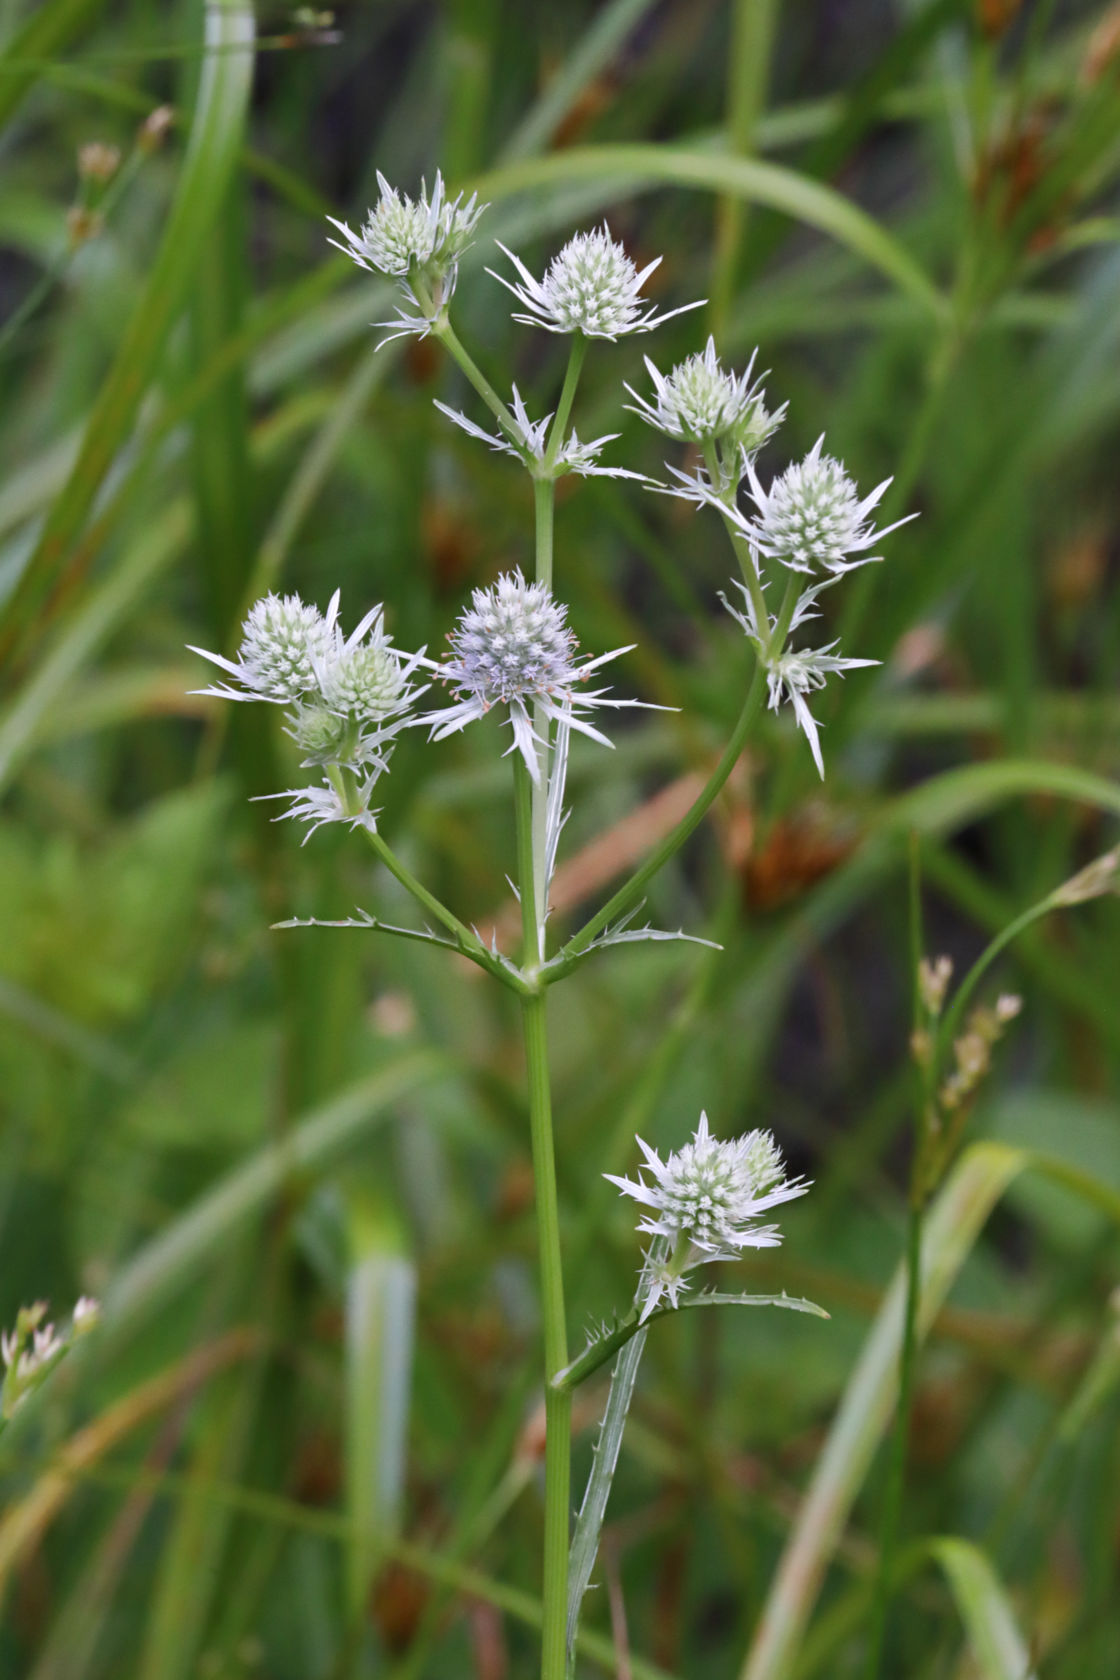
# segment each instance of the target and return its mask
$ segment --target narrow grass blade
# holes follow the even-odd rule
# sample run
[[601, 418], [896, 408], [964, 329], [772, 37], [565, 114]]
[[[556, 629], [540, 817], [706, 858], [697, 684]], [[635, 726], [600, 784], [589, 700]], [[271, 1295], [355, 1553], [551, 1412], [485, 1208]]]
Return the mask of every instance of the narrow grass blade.
[[[90, 1353], [109, 1351], [144, 1322], [171, 1295], [195, 1277], [291, 1180], [317, 1173], [346, 1153], [369, 1130], [385, 1121], [392, 1106], [432, 1081], [450, 1076], [456, 1064], [442, 1054], [428, 1050], [410, 1052], [360, 1080], [294, 1126], [286, 1138], [266, 1146], [216, 1184], [139, 1252], [118, 1274], [104, 1295], [99, 1330], [76, 1344], [52, 1386], [72, 1386]], [[26, 1400], [7, 1426], [4, 1446], [12, 1449], [37, 1409], [42, 1390]]]
[[631, 33], [652, 8], [655, 0], [609, 0], [599, 10], [574, 49], [558, 71], [550, 79], [541, 96], [507, 141], [500, 154], [503, 164], [539, 154], [551, 141], [560, 125], [589, 85], [605, 70]]
[[253, 13], [239, 0], [219, 0], [206, 9], [206, 45], [210, 50], [204, 60], [194, 121], [177, 191], [141, 301], [127, 327], [89, 419], [80, 453], [63, 492], [55, 503], [11, 603], [4, 641], [8, 647], [28, 632], [44, 606], [68, 581], [74, 545], [113, 460], [128, 435], [145, 391], [154, 378], [165, 339], [184, 302], [212, 222], [219, 211], [240, 147], [252, 76]]
[[[240, 1480], [261, 1398], [263, 1361], [258, 1357], [249, 1371], [223, 1374], [204, 1397], [191, 1430], [192, 1444], [188, 1474], [191, 1487], [180, 1504], [162, 1550], [150, 1597], [142, 1652], [136, 1669], [137, 1680], [186, 1680], [197, 1673], [201, 1646], [222, 1587], [221, 1565], [234, 1515], [206, 1498], [206, 1488], [213, 1479]], [[256, 1274], [243, 1245], [236, 1264], [226, 1276], [250, 1283]]]
[[0, 1523], [0, 1598], [11, 1572], [36, 1544], [68, 1499], [84, 1471], [97, 1464], [118, 1443], [184, 1393], [189, 1393], [215, 1373], [248, 1356], [260, 1345], [257, 1332], [243, 1328], [230, 1331], [214, 1343], [192, 1352], [186, 1358], [131, 1390], [67, 1441], [52, 1465], [41, 1473], [23, 1498], [7, 1509]]
[[87, 598], [39, 663], [24, 688], [0, 716], [0, 788], [5, 786], [32, 746], [42, 715], [57, 705], [72, 680], [131, 609], [145, 588], [183, 550], [193, 526], [186, 498], [177, 498], [138, 538], [117, 565]]
[[885, 228], [841, 194], [788, 168], [761, 161], [654, 144], [608, 144], [567, 149], [530, 161], [499, 168], [474, 182], [480, 195], [490, 201], [566, 181], [613, 179], [633, 192], [668, 183], [733, 196], [775, 209], [836, 239], [890, 278], [898, 288], [916, 300], [931, 317], [944, 318], [947, 302], [920, 266]]
[[361, 1616], [385, 1540], [398, 1532], [404, 1488], [416, 1294], [416, 1269], [405, 1252], [397, 1221], [356, 1193], [349, 1199], [348, 1220], [352, 1256], [346, 1296], [346, 1473], [348, 1510], [356, 1540], [348, 1557], [349, 1607], [353, 1618]]
[[[899, 1267], [850, 1378], [769, 1593], [750, 1649], [741, 1671], [741, 1680], [785, 1680], [799, 1649], [826, 1570], [896, 1403], [906, 1277]], [[924, 1340], [958, 1273], [994, 1206], [1021, 1172], [1033, 1169], [1059, 1182], [1104, 1211], [1120, 1226], [1120, 1192], [1055, 1157], [991, 1142], [979, 1142], [966, 1149], [930, 1208], [923, 1237], [921, 1309], [917, 1328], [919, 1343]]]
[[1037, 1680], [1037, 1672], [1005, 1591], [989, 1559], [979, 1547], [959, 1537], [942, 1537], [929, 1542], [929, 1551], [942, 1568], [952, 1592], [974, 1656], [984, 1680]]
[[38, 78], [41, 64], [61, 53], [102, 8], [105, 0], [49, 0], [39, 6], [9, 41], [6, 49], [0, 57], [0, 129], [9, 122], [24, 97]]
[[[898, 1359], [903, 1323], [906, 1278], [899, 1268], [848, 1383], [764, 1607], [749, 1654], [741, 1670], [741, 1680], [784, 1680], [790, 1671], [829, 1562], [895, 1405], [898, 1383]], [[994, 1205], [1028, 1162], [1022, 1151], [984, 1142], [968, 1149], [931, 1206], [925, 1230], [922, 1251], [922, 1290], [918, 1334], [922, 1341]]]

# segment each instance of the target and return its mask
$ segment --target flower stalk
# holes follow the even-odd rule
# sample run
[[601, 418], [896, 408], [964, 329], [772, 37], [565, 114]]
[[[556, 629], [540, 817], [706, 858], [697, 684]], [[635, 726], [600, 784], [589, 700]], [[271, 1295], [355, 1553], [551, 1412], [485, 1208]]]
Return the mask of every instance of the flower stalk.
[[[565, 1680], [567, 1653], [566, 1625], [569, 1542], [571, 1393], [552, 1380], [568, 1365], [563, 1273], [551, 1105], [545, 994], [539, 992], [522, 996], [522, 1018], [538, 1232], [544, 1350], [546, 1431], [542, 1651], [542, 1680]], [[534, 788], [523, 760], [515, 755], [514, 768], [519, 887], [521, 899], [524, 970], [533, 974], [540, 959], [544, 913], [533, 884], [539, 866], [535, 847], [533, 813]]]

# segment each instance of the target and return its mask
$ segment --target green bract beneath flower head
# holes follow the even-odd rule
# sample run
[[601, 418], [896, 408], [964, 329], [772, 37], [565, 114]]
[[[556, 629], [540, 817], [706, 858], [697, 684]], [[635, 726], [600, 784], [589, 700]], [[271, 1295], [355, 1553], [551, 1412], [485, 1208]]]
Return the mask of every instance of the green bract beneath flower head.
[[349, 727], [348, 720], [320, 703], [314, 702], [296, 706], [291, 714], [289, 733], [305, 757], [307, 762], [338, 763], [344, 758]]

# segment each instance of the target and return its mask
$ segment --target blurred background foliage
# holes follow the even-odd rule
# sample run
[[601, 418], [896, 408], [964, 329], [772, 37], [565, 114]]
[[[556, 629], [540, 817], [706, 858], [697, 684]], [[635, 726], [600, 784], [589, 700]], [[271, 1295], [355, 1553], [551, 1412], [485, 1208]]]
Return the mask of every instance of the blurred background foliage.
[[[514, 466], [448, 428], [431, 404], [470, 397], [428, 343], [374, 349], [391, 296], [326, 246], [324, 214], [362, 218], [380, 170], [406, 190], [437, 168], [493, 205], [460, 277], [456, 323], [500, 385], [515, 377], [535, 413], [554, 402], [564, 346], [509, 323], [508, 298], [484, 272], [499, 237], [537, 269], [570, 231], [605, 216], [639, 261], [665, 253], [650, 290], [665, 307], [706, 295], [709, 309], [590, 356], [575, 421], [583, 437], [618, 429], [611, 461], [656, 474], [665, 450], [620, 404], [648, 349], [663, 371], [713, 332], [739, 366], [755, 346], [790, 417], [763, 462], [775, 471], [822, 433], [865, 489], [895, 473], [889, 508], [922, 515], [828, 601], [827, 632], [880, 664], [821, 697], [827, 784], [785, 719], [768, 718], [714, 818], [652, 892], [651, 914], [722, 943], [612, 951], [553, 995], [555, 1090], [572, 1333], [630, 1298], [637, 1252], [631, 1218], [599, 1175], [633, 1166], [633, 1132], [673, 1148], [705, 1108], [720, 1133], [767, 1124], [816, 1189], [787, 1214], [785, 1248], [743, 1266], [743, 1287], [812, 1294], [833, 1316], [694, 1314], [652, 1334], [587, 1620], [606, 1668], [719, 1680], [739, 1673], [799, 1497], [901, 1248], [911, 1109], [907, 834], [918, 833], [928, 948], [966, 965], [1001, 926], [1112, 842], [1119, 803], [1120, 8], [1055, 0], [618, 0], [550, 6], [495, 0], [354, 0], [327, 14], [191, 0], [2, 0], [0, 7], [0, 648], [0, 1322], [28, 1300], [103, 1296], [106, 1319], [0, 1443], [0, 1674], [31, 1679], [532, 1675], [540, 1518], [535, 1242], [517, 1023], [505, 996], [442, 954], [345, 931], [269, 931], [285, 915], [410, 912], [355, 838], [321, 830], [308, 843], [251, 798], [295, 783], [296, 757], [269, 710], [214, 707], [187, 643], [232, 649], [246, 602], [273, 586], [356, 616], [381, 599], [399, 643], [437, 648], [469, 588], [528, 558], [530, 490]], [[967, 1536], [999, 1575], [1039, 1670], [1055, 1680], [1106, 1680], [1120, 1671], [1120, 1444], [1116, 1213], [1027, 1173], [1013, 1183], [969, 1253], [922, 1358], [907, 1468], [905, 1571], [888, 1637], [888, 1676], [1016, 1675], [953, 1609], [962, 1577], [913, 1549], [927, 1535]], [[558, 508], [558, 585], [588, 651], [634, 642], [618, 686], [671, 707], [620, 727], [616, 752], [576, 751], [558, 924], [588, 909], [669, 822], [732, 724], [746, 678], [742, 639], [714, 601], [730, 570], [718, 522], [621, 481], [577, 482]], [[1044, 1151], [1120, 1192], [1120, 913], [1108, 898], [1039, 923], [1010, 949], [993, 980], [1025, 1000], [971, 1120], [973, 1133]], [[466, 919], [510, 930], [511, 805], [494, 729], [435, 746], [407, 738], [385, 785], [382, 825], [396, 848]], [[859, 1674], [883, 1477], [880, 1453], [858, 1495], [788, 1676]], [[601, 1387], [577, 1405], [577, 1477], [586, 1466]]]

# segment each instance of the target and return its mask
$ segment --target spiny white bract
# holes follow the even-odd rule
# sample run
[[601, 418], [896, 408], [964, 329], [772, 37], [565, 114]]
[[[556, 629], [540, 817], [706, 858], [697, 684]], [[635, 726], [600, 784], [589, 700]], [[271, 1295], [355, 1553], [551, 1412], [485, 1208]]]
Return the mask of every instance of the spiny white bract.
[[641, 1138], [637, 1139], [653, 1182], [604, 1175], [627, 1195], [651, 1210], [640, 1220], [639, 1231], [668, 1241], [672, 1248], [665, 1263], [647, 1266], [647, 1291], [640, 1316], [644, 1322], [664, 1294], [675, 1308], [679, 1292], [688, 1287], [684, 1274], [700, 1264], [737, 1258], [744, 1248], [776, 1246], [782, 1239], [777, 1226], [757, 1224], [759, 1216], [773, 1207], [807, 1192], [807, 1182], [787, 1180], [782, 1158], [771, 1133], [759, 1129], [732, 1140], [713, 1139], [703, 1112], [692, 1140], [664, 1161]]
[[517, 269], [522, 284], [514, 284], [492, 270], [488, 271], [511, 291], [528, 312], [513, 319], [558, 333], [580, 333], [587, 337], [613, 339], [630, 332], [646, 332], [677, 314], [700, 306], [704, 300], [658, 315], [639, 294], [642, 284], [663, 260], [658, 256], [639, 272], [604, 222], [601, 228], [574, 236], [552, 260], [541, 281], [536, 280], [518, 257], [503, 245], [499, 246]]
[[423, 337], [454, 292], [459, 258], [472, 242], [475, 228], [486, 206], [478, 204], [476, 195], [448, 200], [441, 174], [437, 172], [430, 199], [424, 182], [417, 200], [395, 190], [379, 171], [377, 176], [381, 197], [358, 234], [334, 217], [327, 217], [344, 239], [328, 241], [363, 268], [397, 278], [415, 315], [400, 313], [397, 321], [380, 324], [395, 327], [391, 337], [414, 332]]
[[438, 740], [484, 716], [495, 704], [507, 705], [514, 739], [509, 751], [519, 751], [534, 781], [539, 781], [538, 740], [532, 725], [531, 709], [538, 705], [546, 718], [563, 723], [608, 746], [611, 742], [580, 715], [581, 710], [600, 705], [621, 706], [638, 702], [607, 700], [599, 693], [574, 693], [590, 672], [629, 649], [625, 648], [576, 664], [574, 656], [578, 643], [567, 623], [567, 610], [542, 583], [527, 583], [519, 570], [501, 576], [492, 587], [477, 589], [450, 636], [451, 652], [437, 670], [458, 693], [457, 702], [416, 720], [431, 727], [431, 739]]
[[[833, 674], [843, 675], [847, 670], [875, 665], [878, 661], [856, 658], [842, 658], [832, 651], [839, 645], [835, 641], [823, 648], [772, 652], [768, 645], [775, 626], [768, 616], [765, 625], [759, 626], [750, 590], [739, 579], [733, 579], [743, 598], [742, 610], [720, 593], [724, 606], [742, 627], [766, 668], [769, 710], [778, 711], [784, 698], [792, 705], [798, 725], [806, 735], [819, 775], [824, 778], [824, 767], [819, 738], [819, 726], [809, 709], [806, 695], [825, 687], [827, 676]], [[825, 584], [804, 591], [792, 618], [791, 630], [817, 615], [813, 609], [816, 597]]]
[[434, 405], [449, 419], [470, 436], [488, 444], [492, 448], [522, 461], [534, 477], [556, 479], [569, 472], [584, 476], [627, 477], [644, 481], [643, 475], [625, 469], [599, 466], [598, 459], [603, 447], [617, 438], [620, 434], [605, 434], [584, 444], [573, 429], [567, 440], [560, 445], [550, 466], [545, 466], [552, 412], [537, 421], [531, 420], [518, 387], [513, 385], [510, 414], [513, 424], [509, 438], [488, 433], [464, 414], [436, 400]]
[[[823, 433], [803, 462], [792, 464], [765, 492], [751, 463], [747, 469], [758, 513], [751, 523], [751, 537], [761, 552], [794, 570], [808, 572], [817, 567], [836, 574], [874, 559], [864, 552], [915, 514], [877, 532], [869, 518], [892, 481], [888, 477], [861, 501], [856, 486], [839, 461], [822, 453]], [[852, 555], [864, 556], [851, 562]]]
[[627, 407], [648, 423], [674, 439], [702, 443], [727, 441], [753, 455], [779, 425], [784, 410], [772, 415], [765, 408], [760, 379], [752, 379], [757, 352], [753, 353], [744, 374], [738, 376], [722, 367], [713, 338], [709, 337], [705, 350], [676, 365], [668, 376], [663, 376], [649, 357], [643, 358], [656, 392], [652, 403], [626, 385], [635, 402]]

